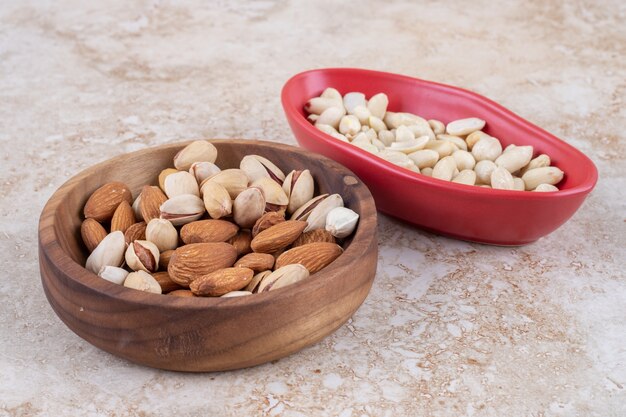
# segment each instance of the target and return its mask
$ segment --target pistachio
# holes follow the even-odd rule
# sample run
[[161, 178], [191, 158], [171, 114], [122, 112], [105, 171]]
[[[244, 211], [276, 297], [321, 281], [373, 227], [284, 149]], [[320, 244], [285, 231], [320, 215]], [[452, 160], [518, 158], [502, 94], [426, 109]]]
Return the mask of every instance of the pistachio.
[[203, 190], [204, 186], [207, 182], [215, 182], [223, 186], [228, 192], [232, 200], [235, 199], [239, 193], [248, 187], [249, 179], [246, 173], [240, 169], [226, 169], [207, 179], [200, 186], [201, 190]]
[[476, 164], [476, 161], [471, 153], [464, 150], [456, 150], [452, 155], [456, 163], [458, 169], [462, 171], [468, 169], [470, 170], [474, 168]]
[[272, 273], [272, 271], [268, 270], [267, 271], [263, 271], [256, 274], [255, 274], [250, 282], [244, 289], [246, 291], [250, 291], [248, 292], [254, 293], [258, 292], [257, 290], [260, 283], [263, 279]]
[[522, 176], [523, 182], [524, 180], [526, 190], [534, 190], [538, 185], [542, 184], [546, 184], [555, 185], [561, 181], [564, 175], [563, 171], [556, 167], [541, 167], [526, 171]]
[[205, 140], [199, 140], [191, 143], [176, 154], [174, 158], [174, 166], [179, 170], [184, 171], [188, 171], [194, 162], [200, 162], [204, 161], [214, 163], [217, 157], [217, 150], [213, 144]]
[[165, 192], [165, 179], [170, 175], [179, 172], [177, 169], [172, 168], [168, 168], [161, 171], [158, 177], [159, 186], [161, 190]]
[[474, 117], [456, 120], [447, 124], [446, 128], [446, 132], [451, 135], [460, 136], [464, 136], [480, 130], [485, 126], [486, 122], [484, 120]]
[[232, 201], [228, 192], [222, 185], [217, 182], [211, 181], [206, 181], [202, 188], [204, 205], [209, 215], [213, 219], [218, 219], [230, 215], [232, 212]]
[[124, 237], [124, 233], [120, 231], [115, 231], [103, 238], [86, 260], [85, 268], [96, 274], [105, 266], [110, 266], [119, 267], [122, 263], [124, 259], [125, 242]]
[[205, 212], [204, 202], [198, 196], [186, 194], [177, 196], [166, 201], [160, 206], [160, 218], [168, 220], [175, 226], [179, 226], [199, 219]]
[[178, 233], [176, 229], [169, 220], [161, 219], [153, 219], [147, 224], [146, 231], [146, 240], [154, 243], [160, 252], [176, 249], [178, 245]]
[[291, 265], [286, 265], [278, 269], [264, 277], [258, 286], [258, 293], [279, 289], [303, 280], [309, 277], [309, 272], [305, 267], [300, 264], [289, 264]]
[[189, 194], [199, 196], [199, 191], [198, 184], [194, 176], [186, 171], [178, 171], [180, 172], [173, 173], [167, 176], [164, 181], [164, 190], [168, 198], [172, 198], [180, 195]]
[[556, 186], [549, 184], [547, 184], [543, 183], [545, 184], [540, 184], [532, 191], [535, 192], [552, 192], [559, 191], [559, 190]]
[[126, 264], [134, 271], [142, 270], [148, 272], [155, 272], [158, 268], [159, 257], [160, 253], [158, 247], [152, 242], [145, 240], [137, 240], [130, 243], [125, 253]]
[[350, 92], [345, 94], [343, 98], [343, 104], [345, 108], [349, 114], [354, 114], [354, 109], [358, 106], [362, 106], [366, 107], [367, 103], [364, 94], [359, 92]]
[[254, 182], [261, 178], [271, 178], [279, 184], [282, 185], [286, 175], [273, 163], [264, 157], [257, 155], [247, 155], [240, 161], [240, 169], [247, 175], [249, 182]]
[[327, 125], [331, 126], [335, 129], [337, 129], [339, 125], [340, 120], [346, 113], [345, 109], [342, 106], [341, 108], [337, 107], [330, 107], [320, 114], [318, 118], [315, 122], [316, 126], [319, 124]]
[[280, 211], [286, 209], [289, 202], [289, 199], [283, 190], [283, 188], [275, 181], [269, 178], [265, 177], [258, 179], [252, 183], [252, 187], [257, 187], [262, 191], [266, 204], [265, 211]]
[[325, 229], [331, 233], [335, 238], [344, 238], [350, 235], [355, 230], [359, 217], [357, 213], [350, 209], [343, 207], [336, 207], [329, 212], [326, 219]]
[[446, 156], [437, 162], [433, 169], [432, 177], [446, 181], [451, 181], [454, 175], [456, 167], [456, 163], [455, 159], [451, 156]]
[[333, 194], [326, 197], [312, 209], [306, 220], [307, 222], [307, 226], [304, 230], [305, 233], [311, 230], [321, 229], [325, 228], [327, 215], [333, 209], [337, 207], [343, 207], [343, 198], [338, 194]]
[[480, 183], [489, 185], [491, 182], [491, 174], [497, 167], [493, 161], [487, 160], [483, 160], [476, 163], [474, 170], [476, 173], [477, 178], [477, 182]]
[[233, 209], [234, 221], [242, 228], [251, 228], [260, 217], [264, 214], [266, 206], [266, 201], [261, 189], [253, 186], [241, 192], [233, 202]]
[[225, 294], [220, 297], [223, 298], [228, 298], [245, 296], [252, 295], [252, 292], [248, 291], [238, 290], [234, 291], [232, 291]]
[[154, 277], [148, 273], [142, 270], [130, 273], [126, 278], [124, 282], [125, 287], [156, 294], [162, 294], [162, 290], [161, 287]]
[[360, 121], [356, 116], [352, 115], [342, 116], [339, 126], [339, 132], [345, 135], [356, 135], [360, 131], [361, 125]]
[[499, 167], [502, 167], [506, 169], [511, 173], [515, 172], [528, 165], [532, 158], [533, 152], [533, 146], [516, 146], [507, 150], [506, 150], [495, 160], [495, 164]]
[[379, 119], [379, 120], [383, 118], [386, 112], [388, 105], [389, 101], [387, 95], [383, 93], [378, 93], [370, 98], [367, 104], [367, 108], [370, 110], [371, 115]]
[[428, 149], [424, 149], [408, 154], [408, 157], [415, 163], [417, 167], [421, 170], [428, 167], [433, 167], [437, 162], [439, 158], [439, 155], [436, 151]]
[[197, 184], [201, 184], [205, 180], [218, 173], [222, 171], [218, 166], [211, 162], [202, 161], [200, 162], [194, 162], [189, 169], [189, 173], [195, 177]]
[[491, 137], [484, 137], [475, 143], [471, 151], [472, 154], [477, 161], [488, 160], [495, 161], [502, 152], [502, 147], [500, 142], [498, 139]]
[[283, 184], [283, 189], [289, 200], [287, 209], [287, 213], [292, 214], [304, 204], [313, 198], [314, 190], [314, 181], [309, 169], [301, 171], [291, 171], [287, 176]]
[[510, 190], [514, 189], [514, 181], [512, 176], [510, 172], [506, 169], [502, 167], [496, 167], [491, 174], [491, 187], [494, 189]]
[[104, 266], [98, 271], [98, 276], [111, 282], [119, 285], [123, 284], [129, 272], [124, 269], [120, 267], [110, 266]]
[[475, 185], [476, 181], [476, 172], [471, 169], [462, 169], [452, 180], [452, 182], [462, 184], [471, 185]]

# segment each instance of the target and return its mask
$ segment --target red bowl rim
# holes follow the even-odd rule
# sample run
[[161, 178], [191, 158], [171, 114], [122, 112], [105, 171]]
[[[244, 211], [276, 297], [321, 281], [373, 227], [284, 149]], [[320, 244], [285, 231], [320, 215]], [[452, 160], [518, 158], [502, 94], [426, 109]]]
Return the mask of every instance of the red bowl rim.
[[[580, 151], [571, 145], [530, 122], [490, 99], [468, 90], [453, 86], [399, 74], [356, 68], [323, 68], [301, 72], [291, 77], [284, 85], [281, 92], [281, 100], [283, 108], [288, 118], [306, 130], [309, 134], [322, 142], [327, 146], [347, 153], [352, 157], [369, 159], [372, 164], [389, 171], [406, 180], [415, 182], [427, 187], [438, 188], [447, 188], [463, 194], [472, 194], [511, 199], [551, 199], [588, 194], [594, 187], [598, 179], [597, 169], [592, 161]], [[523, 192], [511, 190], [488, 189], [476, 186], [454, 183], [422, 175], [398, 166], [364, 150], [350, 144], [338, 140], [316, 128], [301, 114], [295, 103], [289, 101], [288, 97], [291, 91], [295, 89], [299, 80], [316, 73], [347, 73], [365, 75], [375, 75], [432, 87], [479, 102], [501, 117], [525, 124], [538, 135], [556, 142], [576, 153], [586, 164], [581, 167], [588, 174], [580, 183], [572, 187], [556, 192]]]

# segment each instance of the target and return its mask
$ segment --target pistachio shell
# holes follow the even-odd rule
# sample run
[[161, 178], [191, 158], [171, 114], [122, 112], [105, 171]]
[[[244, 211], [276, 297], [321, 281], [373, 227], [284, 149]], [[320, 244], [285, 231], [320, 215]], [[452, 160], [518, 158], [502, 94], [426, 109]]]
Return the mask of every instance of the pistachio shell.
[[159, 257], [160, 253], [158, 247], [152, 242], [145, 240], [135, 240], [129, 244], [125, 254], [125, 260], [128, 267], [135, 271], [142, 270], [148, 272], [155, 272], [158, 268]]
[[228, 192], [222, 185], [217, 182], [211, 181], [206, 181], [202, 188], [204, 205], [210, 217], [214, 219], [218, 219], [230, 215], [232, 212], [232, 201]]
[[124, 286], [130, 288], [142, 291], [147, 292], [158, 294], [162, 294], [162, 289], [158, 282], [153, 276], [148, 273], [141, 270], [136, 272], [130, 273], [126, 278], [124, 282]]
[[283, 189], [289, 200], [287, 211], [289, 214], [293, 213], [304, 204], [313, 198], [314, 190], [314, 180], [309, 170], [300, 171], [291, 171], [287, 176], [283, 184]]
[[296, 283], [309, 277], [309, 272], [305, 267], [300, 264], [291, 264], [282, 267], [267, 275], [261, 281], [258, 286], [258, 291], [259, 293], [278, 289]]
[[181, 171], [167, 175], [164, 181], [164, 190], [168, 198], [172, 198], [179, 195], [190, 194], [199, 196], [199, 190], [197, 181], [193, 175], [186, 171]]
[[103, 266], [98, 273], [98, 276], [111, 282], [120, 285], [122, 285], [127, 276], [128, 276], [129, 272], [124, 269], [120, 267], [110, 266]]
[[356, 227], [359, 217], [357, 213], [350, 209], [343, 207], [336, 207], [329, 212], [326, 219], [325, 229], [331, 233], [335, 238], [344, 238], [352, 234]]
[[260, 217], [265, 213], [266, 203], [262, 190], [256, 187], [250, 187], [239, 194], [233, 203], [233, 209], [234, 221], [242, 228], [251, 228]]
[[201, 184], [204, 180], [222, 171], [218, 166], [211, 162], [202, 161], [200, 162], [194, 162], [189, 169], [189, 173], [195, 177], [197, 184]]
[[178, 232], [169, 220], [161, 219], [153, 219], [147, 224], [146, 231], [146, 240], [154, 243], [160, 252], [175, 249], [178, 245]]
[[238, 196], [237, 195], [248, 187], [249, 179], [246, 173], [240, 169], [226, 169], [207, 179], [201, 184], [201, 191], [207, 182], [216, 182], [224, 187], [228, 192], [232, 200]]
[[204, 201], [195, 195], [185, 194], [166, 200], [160, 207], [160, 218], [168, 220], [175, 226], [179, 226], [199, 219], [205, 213]]
[[119, 267], [122, 263], [124, 259], [124, 251], [126, 246], [123, 232], [119, 231], [114, 231], [116, 232], [109, 233], [96, 247], [86, 260], [85, 268], [97, 274], [104, 266], [110, 266]]
[[215, 162], [217, 155], [217, 150], [213, 144], [204, 140], [195, 141], [188, 145], [176, 154], [174, 158], [174, 166], [179, 170], [188, 171], [193, 163], [202, 161]]
[[321, 202], [314, 207], [307, 219], [307, 226], [304, 230], [304, 232], [312, 230], [321, 229], [325, 228], [327, 215], [333, 209], [337, 207], [343, 207], [343, 198], [338, 194], [332, 194], [323, 199]]
[[[268, 177], [262, 177], [253, 182], [251, 186], [261, 189], [267, 205], [270, 205], [282, 207], [287, 207], [289, 200], [282, 187], [277, 182], [273, 180]], [[268, 210], [271, 211], [276, 211], [274, 210]]]
[[328, 197], [328, 194], [323, 194], [313, 198], [303, 205], [293, 213], [290, 219], [293, 220], [299, 220], [306, 221], [311, 213], [311, 211], [327, 197]]
[[273, 163], [264, 157], [257, 155], [247, 155], [240, 161], [240, 168], [247, 176], [250, 183], [254, 182], [261, 178], [270, 178], [282, 185], [286, 175]]

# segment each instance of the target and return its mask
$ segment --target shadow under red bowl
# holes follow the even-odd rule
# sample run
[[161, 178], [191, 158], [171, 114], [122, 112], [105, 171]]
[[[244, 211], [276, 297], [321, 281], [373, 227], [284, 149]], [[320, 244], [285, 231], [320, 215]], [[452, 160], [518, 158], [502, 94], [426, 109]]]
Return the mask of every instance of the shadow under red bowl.
[[[306, 148], [327, 156], [346, 166], [366, 183], [374, 197], [378, 210], [433, 232], [465, 240], [500, 245], [520, 245], [530, 243], [552, 232], [568, 220], [578, 209], [597, 182], [597, 171], [590, 159], [573, 147], [487, 98], [463, 89], [401, 75], [358, 69], [314, 69], [298, 74], [287, 81], [282, 91], [282, 103], [288, 122], [299, 144]], [[535, 155], [545, 153], [551, 157], [552, 164], [565, 172], [564, 180], [558, 185], [561, 191], [552, 193], [538, 193], [488, 189], [442, 181], [401, 168], [359, 148], [335, 139], [320, 131], [307, 121], [303, 107], [308, 99], [319, 96], [326, 87], [333, 87], [343, 94], [352, 91], [363, 92], [367, 98], [382, 91], [389, 96], [389, 110], [414, 113], [426, 118], [433, 118], [447, 123], [453, 120], [469, 117], [478, 117], [487, 121], [485, 132], [498, 138], [504, 147], [510, 144], [534, 146]]]

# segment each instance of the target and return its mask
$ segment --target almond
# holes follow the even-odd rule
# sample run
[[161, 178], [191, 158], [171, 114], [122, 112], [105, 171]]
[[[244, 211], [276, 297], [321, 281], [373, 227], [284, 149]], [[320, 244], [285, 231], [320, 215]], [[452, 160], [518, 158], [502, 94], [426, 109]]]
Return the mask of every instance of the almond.
[[306, 222], [294, 220], [288, 220], [275, 225], [261, 232], [252, 240], [251, 245], [253, 251], [264, 253], [272, 253], [293, 243], [301, 234], [307, 224]]
[[126, 243], [128, 244], [136, 240], [146, 240], [146, 231], [147, 223], [142, 221], [134, 224], [127, 228], [124, 234]]
[[130, 204], [126, 201], [122, 201], [118, 206], [113, 215], [111, 222], [111, 231], [115, 231], [119, 230], [124, 232], [131, 226], [136, 222], [134, 212]]
[[312, 275], [328, 265], [341, 255], [343, 250], [339, 245], [325, 242], [316, 242], [307, 244], [290, 249], [278, 257], [275, 264], [275, 268], [278, 269], [289, 264], [301, 264], [307, 268]]
[[92, 218], [87, 218], [82, 222], [81, 227], [81, 233], [82, 239], [90, 253], [95, 249], [102, 240], [107, 236], [107, 232], [104, 228], [99, 222]]
[[168, 293], [167, 295], [179, 297], [195, 297], [195, 296], [192, 291], [184, 289], [178, 289], [180, 290], [175, 290]]
[[152, 274], [152, 275], [161, 287], [162, 293], [166, 293], [177, 290], [184, 289], [171, 279], [166, 270], [161, 272], [157, 272]]
[[252, 252], [251, 245], [252, 236], [249, 230], [240, 230], [236, 235], [229, 240], [229, 243], [233, 245], [236, 248], [238, 257]]
[[167, 199], [166, 195], [162, 192], [160, 188], [155, 186], [143, 186], [140, 197], [140, 209], [143, 219], [146, 223], [155, 218], [160, 218], [161, 212], [160, 207]]
[[270, 254], [262, 253], [249, 253], [241, 258], [235, 263], [234, 267], [242, 267], [249, 268], [256, 272], [259, 272], [272, 269], [275, 261], [274, 256]]
[[292, 244], [292, 248], [293, 247], [301, 246], [309, 243], [324, 242], [332, 243], [336, 243], [335, 237], [328, 231], [324, 229], [317, 229], [311, 231], [305, 232]]
[[255, 237], [259, 233], [264, 230], [268, 229], [268, 228], [277, 224], [285, 221], [284, 214], [278, 212], [272, 211], [265, 214], [257, 220], [252, 230], [252, 236]]
[[161, 253], [159, 259], [159, 268], [157, 268], [161, 271], [167, 271], [168, 267], [171, 257], [174, 252], [174, 250], [167, 250], [162, 252]]
[[120, 182], [111, 182], [102, 186], [91, 194], [84, 207], [84, 214], [85, 218], [93, 218], [98, 221], [103, 221], [110, 220], [119, 204], [123, 201], [127, 201], [128, 203], [132, 203], [132, 195], [130, 189], [124, 184]]
[[168, 273], [173, 281], [184, 287], [188, 287], [191, 282], [200, 277], [220, 269], [231, 267], [235, 261], [237, 256], [237, 251], [232, 245], [222, 242], [217, 243], [194, 243], [179, 247], [175, 250], [170, 259], [168, 267]]
[[238, 290], [247, 286], [253, 278], [254, 272], [248, 268], [239, 267], [237, 268], [224, 268], [205, 275], [191, 282], [190, 287], [191, 291], [196, 295], [203, 296], [220, 296], [230, 292]]
[[239, 229], [237, 225], [228, 221], [222, 220], [209, 219], [207, 220], [194, 221], [183, 226], [180, 231], [180, 236], [185, 244], [194, 243], [224, 242], [230, 239], [236, 235]]

